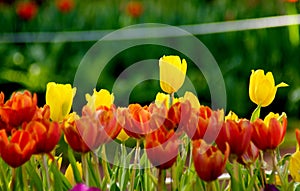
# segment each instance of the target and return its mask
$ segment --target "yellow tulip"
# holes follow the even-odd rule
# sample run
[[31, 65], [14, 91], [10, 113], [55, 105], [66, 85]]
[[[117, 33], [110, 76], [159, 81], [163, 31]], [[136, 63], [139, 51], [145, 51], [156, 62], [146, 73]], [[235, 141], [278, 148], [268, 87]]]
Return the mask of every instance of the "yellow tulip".
[[282, 82], [279, 84], [275, 86], [275, 83], [272, 72], [267, 72], [266, 75], [265, 75], [263, 70], [260, 69], [255, 71], [253, 69], [250, 77], [249, 90], [249, 94], [251, 101], [258, 105], [262, 107], [265, 107], [271, 104], [275, 97], [276, 92], [278, 87], [284, 87], [288, 86], [287, 84]]
[[292, 177], [295, 182], [300, 182], [300, 151], [296, 151], [291, 157], [290, 159], [289, 170]]
[[[157, 93], [155, 100], [155, 103], [160, 106], [161, 104], [165, 104], [165, 107], [168, 108], [169, 108], [170, 102], [170, 96], [169, 94], [159, 93], [161, 92]], [[173, 98], [171, 105], [172, 105], [178, 102], [179, 101], [178, 98]]]
[[[71, 164], [69, 164], [65, 172], [65, 176], [71, 185], [74, 186], [76, 183], [74, 176], [73, 170]], [[79, 172], [81, 177], [82, 177], [82, 164], [78, 162], [76, 162], [76, 166]]]
[[114, 100], [114, 95], [109, 93], [109, 91], [105, 89], [101, 89], [98, 93], [94, 88], [93, 93], [93, 95], [87, 94], [86, 93], [87, 106], [91, 108], [94, 112], [99, 106], [104, 106], [109, 107], [113, 104]]
[[186, 91], [183, 97], [179, 98], [180, 103], [181, 102], [185, 102], [183, 101], [188, 100], [190, 103], [192, 107], [192, 108], [197, 109], [201, 108], [200, 107], [200, 103], [196, 95], [195, 96], [192, 92]]
[[164, 56], [159, 60], [160, 76], [160, 85], [163, 91], [170, 94], [178, 91], [179, 88], [183, 85], [185, 78], [187, 68], [187, 64], [185, 60], [186, 59], [182, 59], [182, 63], [179, 56]]
[[234, 112], [230, 111], [226, 117], [225, 115], [225, 121], [230, 120], [236, 121], [236, 122], [240, 119], [238, 117]]
[[54, 121], [62, 121], [69, 113], [71, 109], [72, 103], [76, 92], [76, 88], [72, 88], [70, 84], [57, 84], [54, 82], [50, 82], [47, 84], [46, 95], [46, 104], [50, 106], [50, 118]]
[[129, 137], [126, 132], [122, 129], [121, 130], [119, 134], [118, 133], [117, 139], [123, 142], [125, 142]]

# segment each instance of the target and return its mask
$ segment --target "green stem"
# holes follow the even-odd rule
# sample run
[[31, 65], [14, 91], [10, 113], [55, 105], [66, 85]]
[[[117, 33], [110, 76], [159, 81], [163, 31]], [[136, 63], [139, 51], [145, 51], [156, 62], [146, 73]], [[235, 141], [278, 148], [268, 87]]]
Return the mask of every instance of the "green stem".
[[107, 165], [106, 150], [105, 145], [103, 145], [102, 148], [102, 153], [101, 151], [102, 159], [102, 163], [105, 179], [106, 177], [107, 183], [108, 184], [110, 184], [111, 181], [110, 176]]
[[101, 184], [101, 176], [99, 168], [99, 160], [95, 152], [92, 152], [93, 164], [92, 162], [95, 172], [96, 170], [96, 177], [97, 181], [99, 184], [100, 186]]
[[138, 157], [139, 153], [140, 141], [139, 139], [137, 140], [136, 141], [136, 147], [134, 161], [132, 172], [130, 183], [130, 190], [133, 191], [134, 191], [134, 183], [136, 171], [138, 158], [139, 156]]
[[263, 189], [264, 188], [267, 182], [266, 181], [266, 177], [264, 163], [262, 150], [261, 152], [260, 150], [259, 155], [260, 168], [261, 180]]
[[176, 169], [176, 165], [177, 167], [176, 163], [178, 162], [176, 162], [172, 165], [171, 170], [172, 183], [171, 181], [172, 186], [171, 187], [172, 191], [174, 190], [175, 191], [177, 190], [177, 182]]
[[47, 190], [50, 190], [51, 188], [50, 178], [49, 173], [47, 161], [46, 154], [42, 154], [43, 167], [44, 167], [45, 172], [45, 176], [46, 180]]
[[[275, 175], [275, 177], [277, 172], [277, 176], [278, 175], [282, 186], [284, 186], [284, 182], [283, 177], [282, 177], [280, 172], [279, 171], [277, 165], [276, 152], [277, 151], [273, 150], [271, 152], [272, 163], [273, 167], [273, 172]], [[274, 182], [276, 185], [276, 176]]]
[[15, 191], [16, 187], [16, 169], [14, 168], [12, 168], [12, 177], [11, 181], [10, 188], [11, 191]]
[[[250, 165], [246, 167], [248, 169], [251, 179], [256, 178], [254, 176], [253, 167], [254, 166]], [[260, 191], [260, 189], [257, 183], [257, 181], [254, 181], [254, 186], [256, 191]]]
[[86, 185], [89, 185], [89, 179], [88, 168], [87, 155], [89, 154], [85, 153], [82, 153], [81, 155], [82, 163], [83, 175], [83, 179]]
[[253, 122], [258, 118], [260, 117], [260, 113], [261, 107], [259, 104], [257, 107], [253, 112], [251, 116], [250, 121]]
[[215, 185], [214, 181], [209, 181], [211, 182], [207, 182], [206, 191], [217, 191], [217, 189]]
[[27, 179], [26, 180], [27, 176], [25, 175], [27, 175], [25, 167], [25, 165], [22, 165], [21, 168], [21, 173], [24, 175], [22, 176], [23, 180], [22, 179], [24, 186], [23, 190], [26, 191], [30, 190], [29, 189]]
[[164, 187], [165, 181], [165, 176], [163, 172], [163, 169], [157, 169], [159, 170], [158, 173], [158, 178], [157, 191], [162, 191]]

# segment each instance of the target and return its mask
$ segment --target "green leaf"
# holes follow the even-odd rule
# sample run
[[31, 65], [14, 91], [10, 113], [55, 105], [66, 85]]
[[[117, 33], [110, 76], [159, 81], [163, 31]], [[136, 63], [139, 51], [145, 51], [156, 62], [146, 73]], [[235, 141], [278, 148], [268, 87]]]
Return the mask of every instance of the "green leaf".
[[253, 122], [260, 117], [260, 114], [261, 106], [258, 105], [257, 107], [253, 112], [251, 116], [251, 117], [250, 121]]
[[73, 172], [74, 178], [77, 183], [82, 182], [82, 179], [76, 164], [76, 160], [73, 153], [71, 148], [68, 145], [68, 158], [72, 168]]
[[54, 185], [54, 190], [59, 190], [66, 191], [72, 188], [71, 184], [69, 182], [62, 172], [60, 171], [54, 163], [52, 163], [50, 167], [50, 170], [53, 174], [54, 182], [53, 187]]
[[27, 174], [30, 174], [30, 177], [31, 181], [29, 182], [33, 183], [34, 186], [36, 190], [43, 190], [43, 186], [42, 181], [40, 177], [37, 173], [35, 169], [36, 167], [33, 166], [32, 161], [31, 159], [30, 161], [25, 164], [25, 168], [27, 172]]

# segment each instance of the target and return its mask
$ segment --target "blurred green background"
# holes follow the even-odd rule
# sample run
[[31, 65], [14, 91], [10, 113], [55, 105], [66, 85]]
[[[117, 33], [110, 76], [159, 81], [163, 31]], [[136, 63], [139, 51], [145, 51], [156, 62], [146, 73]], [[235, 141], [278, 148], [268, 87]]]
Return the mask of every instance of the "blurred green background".
[[[258, 18], [291, 14], [297, 14], [300, 6], [298, 1], [286, 0], [263, 1], [257, 0], [232, 1], [228, 0], [194, 0], [186, 1], [170, 0], [160, 1], [156, 0], [152, 1], [143, 0], [139, 1], [95, 0], [48, 0], [26, 1], [0, 0], [1, 23], [0, 32], [0, 76], [0, 89], [8, 96], [11, 92], [21, 89], [27, 89], [40, 95], [39, 103], [43, 105], [43, 98], [47, 82], [53, 81], [60, 83], [73, 83], [75, 72], [83, 56], [96, 41], [68, 42], [19, 42], [12, 38], [10, 42], [4, 42], [8, 34], [12, 35], [25, 32], [55, 32], [101, 30], [113, 30], [139, 23], [162, 23], [175, 26]], [[227, 112], [233, 109], [239, 116], [249, 118], [255, 106], [250, 100], [248, 94], [249, 77], [252, 69], [262, 69], [273, 72], [277, 84], [283, 81], [289, 84], [289, 88], [280, 88], [274, 101], [269, 107], [263, 109], [263, 115], [270, 111], [279, 112], [285, 111], [291, 120], [291, 124], [297, 127], [300, 114], [300, 57], [299, 34], [298, 26], [281, 27], [239, 31], [201, 35], [196, 35], [210, 51], [218, 63], [225, 80], [227, 95]], [[115, 56], [105, 69], [105, 73], [100, 76], [98, 89], [103, 88], [111, 89], [116, 78], [122, 70], [134, 63], [146, 59], [158, 59], [164, 54], [177, 54], [174, 50], [150, 45], [146, 46], [131, 48]], [[130, 102], [140, 102], [144, 104], [149, 103], [160, 89], [158, 81], [147, 81], [134, 88], [131, 94]], [[192, 63], [188, 63], [188, 70], [187, 74], [195, 86], [201, 103], [210, 106], [209, 89], [200, 71], [196, 70]]]

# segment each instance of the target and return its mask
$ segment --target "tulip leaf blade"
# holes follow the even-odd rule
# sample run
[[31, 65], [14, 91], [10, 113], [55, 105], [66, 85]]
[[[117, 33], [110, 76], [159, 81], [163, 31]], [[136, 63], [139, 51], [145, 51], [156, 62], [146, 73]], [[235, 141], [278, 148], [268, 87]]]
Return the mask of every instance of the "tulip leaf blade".
[[68, 146], [68, 150], [67, 152], [69, 161], [71, 165], [73, 172], [74, 178], [77, 183], [82, 182], [82, 180], [78, 169], [76, 164], [76, 160], [72, 151], [70, 147], [71, 146]]
[[43, 185], [42, 181], [40, 177], [37, 173], [34, 167], [33, 168], [32, 160], [31, 160], [25, 164], [25, 168], [28, 174], [30, 174], [30, 177], [32, 181], [31, 181], [36, 189], [37, 190], [43, 190]]

